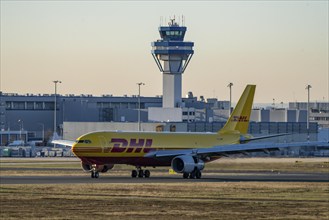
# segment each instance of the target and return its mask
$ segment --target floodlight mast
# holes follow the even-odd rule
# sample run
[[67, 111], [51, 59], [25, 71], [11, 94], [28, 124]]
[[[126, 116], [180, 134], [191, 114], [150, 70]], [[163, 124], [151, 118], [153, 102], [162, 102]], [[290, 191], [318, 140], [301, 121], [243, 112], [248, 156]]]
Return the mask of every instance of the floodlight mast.
[[62, 83], [61, 81], [57, 80], [53, 81], [53, 82], [55, 86], [55, 91], [54, 106], [54, 130], [53, 137], [54, 139], [57, 135], [56, 115], [57, 107], [57, 83]]
[[309, 106], [310, 100], [310, 90], [312, 87], [311, 85], [307, 85], [305, 89], [309, 90], [308, 91], [307, 107], [307, 138], [308, 142], [310, 138], [309, 135], [309, 118], [310, 110]]
[[141, 91], [140, 88], [143, 84], [144, 85], [146, 84], [142, 82], [138, 83], [137, 82], [138, 88], [138, 131], [141, 131], [141, 100], [140, 95]]
[[232, 99], [232, 88], [233, 84], [234, 83], [230, 82], [227, 87], [229, 87], [230, 91], [230, 95], [229, 108], [229, 115], [231, 115], [231, 111]]

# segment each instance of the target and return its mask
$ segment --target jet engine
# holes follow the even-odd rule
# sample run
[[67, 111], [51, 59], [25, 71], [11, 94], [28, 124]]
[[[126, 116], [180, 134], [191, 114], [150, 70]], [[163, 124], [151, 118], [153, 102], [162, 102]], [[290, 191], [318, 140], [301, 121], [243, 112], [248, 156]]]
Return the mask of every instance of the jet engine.
[[106, 165], [102, 165], [101, 164], [102, 168], [100, 171], [100, 172], [104, 173], [113, 168], [114, 166], [114, 164], [104, 164]]
[[191, 156], [187, 155], [181, 155], [183, 156], [178, 156], [172, 159], [171, 166], [174, 171], [178, 173], [190, 173], [194, 171], [195, 169], [200, 171], [204, 169], [204, 162], [201, 160]]
[[81, 165], [82, 169], [86, 172], [91, 172], [93, 171], [93, 167], [97, 166], [96, 167], [95, 171], [104, 173], [113, 168], [115, 166], [112, 164], [97, 165], [87, 164], [82, 162]]
[[91, 172], [92, 170], [92, 165], [91, 164], [87, 164], [82, 162], [81, 165], [82, 169], [86, 172]]

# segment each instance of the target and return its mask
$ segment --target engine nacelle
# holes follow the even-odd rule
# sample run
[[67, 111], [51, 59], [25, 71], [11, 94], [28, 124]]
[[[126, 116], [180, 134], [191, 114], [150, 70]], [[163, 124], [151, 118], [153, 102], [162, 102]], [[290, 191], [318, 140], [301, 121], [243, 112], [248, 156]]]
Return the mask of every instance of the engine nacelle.
[[106, 165], [101, 165], [103, 166], [101, 170], [99, 172], [105, 173], [106, 172], [114, 167], [114, 164], [104, 164]]
[[91, 172], [92, 170], [92, 165], [90, 164], [86, 164], [82, 162], [81, 161], [81, 166], [84, 171], [87, 172]]
[[86, 172], [92, 172], [94, 167], [96, 167], [95, 171], [104, 173], [113, 168], [114, 166], [113, 164], [97, 165], [87, 164], [82, 162], [81, 165], [82, 169]]
[[182, 156], [178, 156], [172, 159], [171, 166], [174, 171], [178, 173], [190, 173], [194, 171], [195, 169], [199, 170], [203, 170], [204, 168], [204, 162], [201, 160], [188, 155], [184, 155]]

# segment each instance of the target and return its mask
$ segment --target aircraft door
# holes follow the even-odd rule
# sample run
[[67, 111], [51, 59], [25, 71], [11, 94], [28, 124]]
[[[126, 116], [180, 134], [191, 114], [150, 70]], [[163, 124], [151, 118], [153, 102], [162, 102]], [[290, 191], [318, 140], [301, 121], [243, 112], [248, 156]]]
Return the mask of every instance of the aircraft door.
[[109, 145], [105, 137], [103, 136], [98, 136], [98, 137], [102, 150], [103, 153], [107, 153], [111, 150], [110, 149]]

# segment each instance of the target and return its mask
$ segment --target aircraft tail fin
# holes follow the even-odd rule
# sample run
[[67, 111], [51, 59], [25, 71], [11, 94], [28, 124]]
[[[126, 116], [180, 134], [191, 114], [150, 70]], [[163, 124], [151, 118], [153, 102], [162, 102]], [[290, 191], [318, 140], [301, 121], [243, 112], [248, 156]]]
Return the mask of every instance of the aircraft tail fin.
[[224, 126], [218, 133], [223, 134], [221, 133], [225, 133], [238, 132], [242, 134], [246, 134], [248, 130], [249, 123], [252, 107], [254, 96], [256, 85], [247, 85], [237, 104], [225, 125]]

